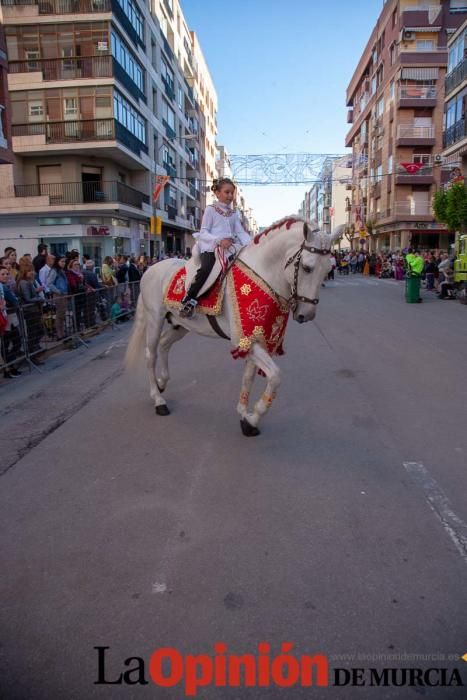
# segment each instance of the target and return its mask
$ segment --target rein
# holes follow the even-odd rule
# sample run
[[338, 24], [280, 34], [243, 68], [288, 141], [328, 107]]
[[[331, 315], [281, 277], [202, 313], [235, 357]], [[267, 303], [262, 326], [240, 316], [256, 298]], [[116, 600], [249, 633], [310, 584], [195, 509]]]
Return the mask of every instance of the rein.
[[303, 250], [322, 256], [330, 254], [331, 250], [329, 249], [318, 248], [306, 245], [306, 241], [304, 241], [297, 252], [288, 259], [283, 269], [285, 269], [294, 262], [294, 277], [291, 289], [291, 295], [287, 301], [291, 309], [295, 310], [298, 302], [310, 303], [316, 306], [319, 302], [319, 298], [310, 299], [301, 295], [298, 295], [298, 279], [300, 264]]

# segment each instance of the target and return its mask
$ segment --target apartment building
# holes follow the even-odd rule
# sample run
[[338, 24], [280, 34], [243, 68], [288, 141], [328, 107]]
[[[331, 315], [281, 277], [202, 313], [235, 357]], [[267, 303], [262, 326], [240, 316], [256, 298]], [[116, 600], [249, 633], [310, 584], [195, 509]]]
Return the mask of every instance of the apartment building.
[[300, 209], [300, 214], [309, 220], [317, 222], [323, 231], [329, 233], [338, 226], [347, 222], [347, 205], [346, 201], [348, 198], [347, 183], [351, 181], [352, 169], [346, 159], [338, 158], [325, 158], [316, 182], [306, 194]]
[[[204, 198], [201, 183], [206, 178], [199, 155], [204, 147], [202, 131], [205, 119], [196, 90], [198, 78], [191, 35], [177, 0], [153, 0], [149, 6], [141, 0], [2, 0], [8, 58], [14, 164], [0, 166], [0, 234], [6, 246], [10, 241], [21, 252], [31, 252], [38, 241], [46, 242], [56, 254], [75, 247], [100, 263], [106, 254], [175, 251], [183, 252], [192, 244], [191, 233], [199, 224]], [[171, 177], [155, 206], [152, 196], [157, 174]], [[149, 234], [149, 218], [154, 214], [162, 219], [162, 235], [154, 237]]]
[[[235, 202], [235, 206], [239, 211], [241, 220], [245, 230], [255, 236], [258, 231], [258, 226], [253, 213], [253, 209], [249, 207], [242, 189], [240, 185], [236, 183]], [[223, 145], [217, 145], [217, 154], [215, 163], [216, 167], [216, 177], [221, 178], [227, 177], [234, 180], [229, 153]]]
[[368, 241], [368, 247], [373, 250], [403, 248], [410, 245], [432, 248], [447, 248], [450, 240], [446, 227], [435, 221], [432, 210], [432, 196], [447, 176], [442, 168], [444, 80], [448, 61], [447, 39], [467, 17], [467, 3], [456, 0], [430, 0], [429, 4], [411, 0], [387, 0], [369, 39], [347, 89], [348, 121], [351, 125], [345, 144], [352, 148], [352, 184], [348, 186], [351, 193], [351, 222], [355, 230], [354, 247], [358, 247], [359, 239]]
[[11, 112], [9, 102], [8, 82], [7, 75], [8, 69], [5, 34], [4, 33], [2, 9], [0, 5], [0, 164], [5, 164], [12, 163], [14, 158], [11, 146]]
[[443, 168], [449, 172], [450, 181], [467, 177], [467, 121], [465, 116], [467, 97], [467, 18], [459, 28], [450, 38], [448, 42], [448, 70], [445, 81], [444, 129], [443, 138]]

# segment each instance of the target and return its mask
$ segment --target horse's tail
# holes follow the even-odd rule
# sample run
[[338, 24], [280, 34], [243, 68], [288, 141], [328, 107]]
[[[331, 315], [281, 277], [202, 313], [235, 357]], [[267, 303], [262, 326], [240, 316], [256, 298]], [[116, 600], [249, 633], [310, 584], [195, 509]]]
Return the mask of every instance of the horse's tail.
[[127, 349], [125, 356], [125, 366], [127, 370], [135, 369], [138, 367], [145, 341], [146, 321], [146, 313], [141, 292], [138, 299], [134, 325]]

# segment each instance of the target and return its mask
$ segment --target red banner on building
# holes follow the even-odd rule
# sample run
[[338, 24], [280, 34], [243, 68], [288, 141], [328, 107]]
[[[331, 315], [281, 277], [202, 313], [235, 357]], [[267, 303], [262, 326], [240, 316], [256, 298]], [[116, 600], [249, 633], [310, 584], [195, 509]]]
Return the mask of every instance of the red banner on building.
[[400, 163], [401, 166], [410, 174], [415, 174], [425, 165], [422, 163], [415, 163], [410, 162], [406, 163]]

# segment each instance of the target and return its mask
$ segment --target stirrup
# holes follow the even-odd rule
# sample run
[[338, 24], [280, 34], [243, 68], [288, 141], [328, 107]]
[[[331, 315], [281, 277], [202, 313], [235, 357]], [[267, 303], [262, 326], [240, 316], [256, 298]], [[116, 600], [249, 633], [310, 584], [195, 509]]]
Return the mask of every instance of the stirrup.
[[196, 307], [198, 303], [196, 299], [191, 298], [184, 302], [178, 314], [183, 318], [190, 318], [193, 316]]

